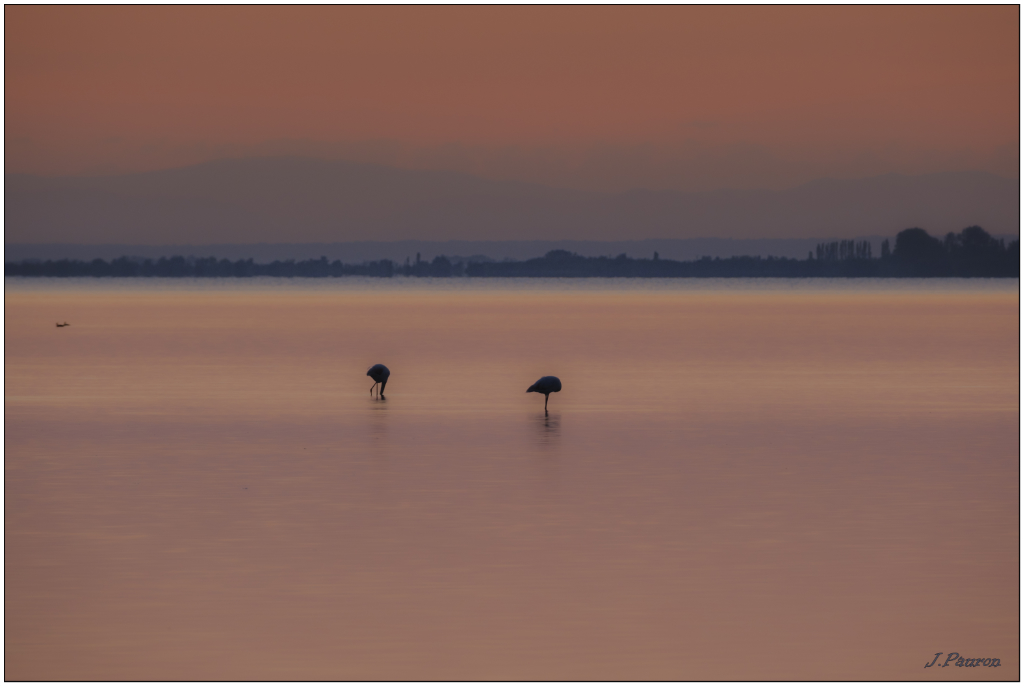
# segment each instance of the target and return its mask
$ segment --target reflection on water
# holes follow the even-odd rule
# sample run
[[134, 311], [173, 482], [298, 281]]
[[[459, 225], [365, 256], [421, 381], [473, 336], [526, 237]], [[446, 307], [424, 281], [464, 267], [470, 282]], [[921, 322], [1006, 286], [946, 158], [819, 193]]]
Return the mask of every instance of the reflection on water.
[[376, 439], [386, 438], [389, 426], [388, 407], [388, 401], [384, 398], [372, 398], [368, 407], [369, 411], [369, 426], [370, 434]]
[[[6, 677], [28, 679], [915, 679], [938, 650], [1002, 659], [990, 678], [1017, 679], [1018, 300], [1012, 288], [893, 287], [732, 289], [577, 286], [544, 290], [396, 285], [335, 290], [297, 282], [282, 289], [116, 285], [73, 290], [20, 284], [5, 293], [5, 393]], [[385, 401], [367, 397], [366, 369], [379, 360], [395, 370]], [[564, 382], [545, 418], [539, 397], [522, 390], [548, 373]]]
[[561, 414], [550, 412], [544, 415], [536, 416], [534, 420], [538, 428], [537, 435], [538, 443], [543, 446], [549, 446], [554, 444], [558, 439], [561, 420]]

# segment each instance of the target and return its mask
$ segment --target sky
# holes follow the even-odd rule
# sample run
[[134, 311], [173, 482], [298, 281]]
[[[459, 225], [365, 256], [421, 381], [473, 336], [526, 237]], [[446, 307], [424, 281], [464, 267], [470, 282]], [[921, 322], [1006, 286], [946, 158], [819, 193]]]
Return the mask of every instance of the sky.
[[5, 6], [5, 171], [46, 175], [91, 175], [162, 169], [230, 157], [296, 154], [424, 169], [443, 169], [584, 190], [671, 189], [688, 191], [791, 187], [814, 179], [974, 170], [1015, 178], [1019, 175], [1019, 10], [1017, 6], [843, 7], [156, 7]]

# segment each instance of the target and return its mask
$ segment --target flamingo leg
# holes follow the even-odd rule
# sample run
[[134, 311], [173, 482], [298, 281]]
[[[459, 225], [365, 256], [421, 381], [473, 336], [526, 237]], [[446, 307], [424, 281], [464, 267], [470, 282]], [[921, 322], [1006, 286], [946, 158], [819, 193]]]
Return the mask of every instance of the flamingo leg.
[[547, 416], [548, 411], [547, 407], [549, 394], [545, 393], [545, 413]]
[[377, 385], [376, 381], [371, 387], [370, 391], [370, 395], [372, 396], [374, 390]]

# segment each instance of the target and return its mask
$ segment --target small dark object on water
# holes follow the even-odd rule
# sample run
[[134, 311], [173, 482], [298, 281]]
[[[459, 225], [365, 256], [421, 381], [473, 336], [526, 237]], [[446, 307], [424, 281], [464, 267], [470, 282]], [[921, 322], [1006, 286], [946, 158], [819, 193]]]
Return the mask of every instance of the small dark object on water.
[[389, 369], [382, 364], [374, 364], [367, 372], [367, 376], [371, 377], [376, 383], [371, 387], [370, 392], [372, 394], [375, 387], [380, 384], [378, 395], [381, 399], [385, 398], [383, 393], [390, 374]]
[[69, 326], [69, 325], [66, 321], [62, 324], [63, 323], [56, 323], [56, 327], [59, 328], [61, 328]]
[[543, 393], [545, 397], [545, 416], [547, 412], [548, 397], [550, 393], [561, 391], [562, 386], [558, 377], [552, 376], [545, 376], [529, 387], [526, 392], [532, 392]]

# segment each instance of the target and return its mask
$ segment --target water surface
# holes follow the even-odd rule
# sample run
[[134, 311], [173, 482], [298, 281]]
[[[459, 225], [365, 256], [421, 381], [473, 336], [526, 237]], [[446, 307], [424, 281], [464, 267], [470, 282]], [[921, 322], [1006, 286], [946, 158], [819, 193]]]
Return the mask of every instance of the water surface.
[[[8, 679], [1018, 679], [1018, 282], [1014, 280], [358, 280], [5, 279], [5, 666]], [[939, 651], [1002, 659], [1000, 668], [922, 668]], [[564, 381], [545, 418], [542, 396], [523, 393], [537, 378], [551, 373]], [[371, 399], [365, 369], [381, 361], [393, 370], [384, 401]]]

